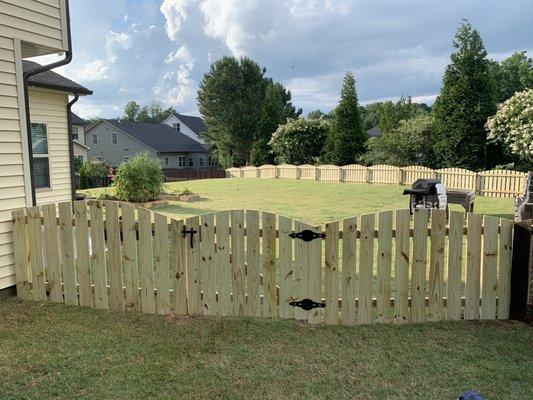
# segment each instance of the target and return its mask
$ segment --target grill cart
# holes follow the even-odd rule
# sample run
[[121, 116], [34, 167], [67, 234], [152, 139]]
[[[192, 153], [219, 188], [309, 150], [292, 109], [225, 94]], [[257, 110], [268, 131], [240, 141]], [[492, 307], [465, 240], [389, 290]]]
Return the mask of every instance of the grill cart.
[[412, 189], [405, 189], [402, 195], [410, 195], [410, 207], [411, 214], [415, 208], [442, 209], [448, 211], [448, 204], [460, 204], [468, 212], [474, 212], [474, 202], [475, 194], [473, 191], [455, 190], [447, 190], [439, 179], [419, 179], [412, 184]]
[[446, 189], [439, 179], [419, 179], [414, 182], [411, 189], [405, 189], [402, 195], [410, 195], [409, 208], [412, 214], [415, 209], [419, 208], [432, 209], [437, 209], [448, 210]]

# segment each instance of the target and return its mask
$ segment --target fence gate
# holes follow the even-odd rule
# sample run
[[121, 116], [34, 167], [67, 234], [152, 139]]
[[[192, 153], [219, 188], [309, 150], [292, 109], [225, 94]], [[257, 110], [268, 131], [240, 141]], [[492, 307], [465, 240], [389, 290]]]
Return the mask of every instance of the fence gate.
[[140, 311], [145, 313], [296, 318], [307, 322], [351, 325], [379, 322], [414, 322], [468, 319], [507, 319], [509, 315], [513, 222], [495, 217], [452, 211], [447, 215], [443, 210], [416, 210], [413, 216], [408, 210], [386, 211], [331, 222], [319, 227], [267, 212], [248, 210], [221, 211], [180, 220], [171, 219], [162, 214], [116, 202], [85, 201], [17, 210], [13, 214], [13, 224], [17, 293], [21, 299], [42, 300], [119, 311]]

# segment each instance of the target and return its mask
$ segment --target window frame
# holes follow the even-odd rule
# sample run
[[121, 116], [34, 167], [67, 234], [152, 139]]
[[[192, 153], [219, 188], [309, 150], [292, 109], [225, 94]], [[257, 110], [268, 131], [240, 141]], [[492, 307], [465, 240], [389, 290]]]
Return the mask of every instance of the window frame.
[[165, 166], [168, 166], [169, 164], [169, 157], [167, 156], [164, 157], [164, 162]]
[[199, 156], [198, 159], [198, 166], [201, 167], [205, 167], [205, 157], [203, 156]]
[[194, 167], [194, 158], [191, 156], [188, 157], [188, 161], [187, 163], [188, 167]]
[[72, 129], [73, 129], [72, 134], [72, 139], [78, 141], [79, 141], [79, 127], [77, 126], [73, 126]]
[[92, 132], [92, 145], [99, 145], [99, 137], [98, 132]]
[[184, 156], [180, 155], [179, 157], [178, 155], [178, 167], [182, 167], [182, 168], [186, 167], [187, 163], [186, 156]]
[[[118, 145], [119, 143], [118, 136], [118, 132], [112, 132], [111, 135], [111, 140], [112, 138], [111, 143], [113, 145]], [[116, 138], [116, 142], [115, 140]]]
[[[45, 129], [47, 153], [45, 154], [36, 154], [33, 150], [33, 142], [32, 143], [32, 169], [33, 181], [32, 183], [36, 192], [50, 191], [53, 190], [52, 179], [52, 175], [50, 157], [50, 140], [49, 136], [48, 123], [43, 121], [30, 121], [30, 125], [44, 125]], [[46, 158], [48, 162], [48, 186], [39, 187], [35, 186], [35, 172], [33, 158]], [[33, 132], [31, 136], [33, 140]]]
[[181, 126], [180, 122], [176, 122], [178, 123], [173, 123], [172, 127], [175, 129], [178, 129], [176, 130], [180, 131]]

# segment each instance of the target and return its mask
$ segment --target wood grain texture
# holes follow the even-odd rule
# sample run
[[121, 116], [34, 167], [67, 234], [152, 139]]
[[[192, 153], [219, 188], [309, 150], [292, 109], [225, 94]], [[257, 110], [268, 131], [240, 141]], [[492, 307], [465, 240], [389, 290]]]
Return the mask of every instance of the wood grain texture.
[[277, 273], [276, 262], [276, 215], [262, 211], [262, 228], [263, 232], [262, 245], [262, 269], [264, 276], [264, 291], [263, 312], [263, 316], [267, 318], [272, 318], [278, 315], [277, 306], [277, 294], [276, 277]]
[[378, 244], [377, 277], [377, 309], [379, 321], [385, 323], [390, 321], [391, 311], [390, 303], [391, 295], [391, 274], [392, 252], [392, 227], [393, 215], [392, 211], [383, 211], [378, 214]]
[[169, 246], [168, 229], [168, 219], [165, 215], [158, 213], [154, 213], [155, 239], [154, 275], [154, 283], [157, 291], [156, 300], [156, 312], [161, 315], [165, 315], [169, 314], [171, 310], [170, 293], [169, 251], [168, 244]]
[[514, 222], [506, 219], [500, 219], [500, 230], [498, 272], [498, 298], [497, 319], [509, 319], [510, 294], [511, 268], [512, 264], [512, 254], [513, 232]]
[[395, 289], [394, 318], [396, 323], [404, 323], [408, 321], [409, 309], [408, 305], [409, 289], [410, 242], [409, 236], [410, 222], [410, 214], [409, 210], [396, 210], [396, 217], [395, 253]]
[[199, 234], [200, 230], [199, 217], [192, 217], [185, 220], [186, 229], [188, 230], [192, 229], [197, 232], [192, 237], [192, 244], [190, 234], [186, 235], [187, 244], [186, 247], [187, 273], [187, 285], [188, 313], [191, 315], [203, 314], [202, 305], [202, 298], [201, 294], [202, 280], [200, 266], [200, 243]]
[[41, 220], [41, 212], [39, 207], [32, 207], [27, 209], [28, 231], [29, 254], [30, 266], [30, 273], [32, 284], [33, 284], [30, 299], [32, 300], [41, 301], [46, 300], [46, 291], [44, 265]]
[[414, 212], [413, 255], [412, 262], [411, 289], [411, 322], [424, 322], [426, 319], [425, 305], [426, 291], [426, 278], [427, 256], [427, 239], [428, 213], [428, 209], [416, 209]]
[[154, 279], [152, 244], [152, 226], [151, 213], [148, 209], [138, 208], [138, 233], [139, 237], [138, 244], [138, 256], [140, 283], [141, 289], [140, 298], [141, 310], [145, 313], [155, 313]]
[[232, 266], [230, 258], [229, 214], [228, 211], [220, 211], [215, 214], [216, 228], [216, 263], [218, 290], [218, 296], [220, 315], [225, 316], [232, 315], [232, 303], [231, 299], [233, 290]]
[[92, 283], [90, 271], [89, 256], [88, 225], [87, 216], [87, 205], [86, 201], [77, 201], [73, 203], [75, 224], [76, 256], [76, 264], [77, 278], [79, 290], [79, 300], [80, 306], [93, 307], [92, 292]]
[[109, 306], [112, 311], [124, 311], [123, 281], [123, 275], [121, 257], [120, 226], [118, 218], [119, 216], [119, 212], [118, 203], [113, 201], [106, 201], [105, 204], [106, 224], [108, 256], [109, 264], [109, 281], [110, 287]]
[[342, 230], [343, 234], [342, 243], [342, 266], [341, 289], [342, 304], [341, 313], [341, 322], [345, 325], [351, 325], [355, 324], [356, 318], [355, 298], [356, 296], [356, 259], [357, 237], [357, 217], [346, 218], [342, 222]]
[[92, 270], [92, 276], [94, 287], [94, 307], [98, 309], [108, 309], [107, 273], [106, 262], [106, 253], [104, 232], [103, 209], [103, 205], [101, 201], [94, 201], [89, 204], [89, 212], [91, 224], [91, 238], [92, 252], [91, 256]]
[[244, 248], [244, 211], [240, 210], [230, 211], [231, 227], [231, 247], [232, 261], [233, 291], [233, 314], [237, 316], [243, 316], [247, 314], [246, 293], [245, 259]]
[[372, 296], [373, 290], [374, 242], [374, 232], [375, 214], [367, 214], [361, 216], [360, 258], [359, 281], [359, 297], [357, 313], [357, 322], [360, 324], [367, 324], [372, 322]]
[[123, 272], [125, 291], [125, 310], [140, 311], [139, 284], [138, 262], [137, 245], [137, 230], [135, 220], [135, 206], [121, 202], [120, 206], [122, 217], [122, 233], [123, 237], [122, 260]]
[[64, 202], [58, 204], [59, 214], [59, 225], [60, 241], [62, 246], [61, 257], [62, 273], [64, 288], [63, 287], [65, 305], [77, 305], [78, 301], [74, 250], [74, 237], [72, 221], [72, 206], [71, 202]]
[[467, 255], [465, 297], [465, 319], [479, 319], [480, 315], [479, 303], [480, 297], [481, 253], [482, 227], [482, 215], [467, 213]]
[[170, 263], [171, 275], [173, 282], [173, 288], [174, 300], [173, 304], [175, 313], [179, 315], [187, 315], [187, 293], [186, 270], [186, 248], [187, 240], [183, 237], [182, 230], [184, 225], [183, 221], [179, 220], [171, 219], [171, 248], [170, 252], [171, 256]]
[[211, 213], [200, 216], [201, 239], [200, 246], [201, 255], [200, 260], [200, 266], [202, 273], [203, 309], [203, 313], [206, 315], [217, 315], [216, 292], [215, 250], [215, 223], [214, 214]]
[[325, 322], [328, 324], [339, 324], [339, 259], [339, 222], [333, 222], [325, 225], [325, 231], [326, 235], [325, 244], [325, 266], [324, 270], [325, 292], [325, 302], [326, 306], [325, 313]]
[[253, 316], [262, 316], [262, 310], [260, 298], [261, 294], [260, 279], [261, 275], [260, 254], [259, 212], [254, 210], [246, 210], [246, 253], [247, 275], [247, 298], [248, 304], [247, 311]]
[[437, 321], [443, 319], [444, 315], [443, 299], [444, 297], [444, 266], [446, 222], [447, 214], [445, 210], [437, 210], [433, 209], [431, 214], [430, 258], [428, 290], [429, 300], [428, 319], [431, 321]]
[[44, 228], [45, 251], [47, 262], [47, 274], [49, 289], [49, 297], [51, 302], [57, 302], [61, 303], [64, 301], [62, 284], [58, 237], [58, 228], [55, 204], [42, 205]]
[[29, 268], [29, 252], [28, 237], [26, 221], [26, 213], [25, 209], [20, 209], [12, 212], [13, 224], [13, 231], [14, 251], [17, 297], [22, 300], [29, 300], [30, 296], [29, 285], [30, 280], [28, 266]]
[[483, 237], [482, 282], [481, 319], [496, 319], [497, 278], [498, 250], [498, 240], [499, 218], [488, 216], [484, 216], [483, 221]]
[[463, 233], [464, 213], [456, 211], [450, 211], [449, 218], [448, 263], [447, 292], [447, 301], [446, 306], [447, 310], [447, 319], [458, 321], [461, 317], [461, 291], [463, 264]]
[[292, 219], [286, 217], [280, 216], [278, 220], [279, 228], [279, 272], [278, 276], [279, 288], [279, 316], [282, 318], [294, 318], [294, 307], [290, 306], [289, 302], [293, 301], [296, 297], [294, 284], [293, 261], [293, 239], [289, 236], [293, 231], [292, 227], [293, 223]]

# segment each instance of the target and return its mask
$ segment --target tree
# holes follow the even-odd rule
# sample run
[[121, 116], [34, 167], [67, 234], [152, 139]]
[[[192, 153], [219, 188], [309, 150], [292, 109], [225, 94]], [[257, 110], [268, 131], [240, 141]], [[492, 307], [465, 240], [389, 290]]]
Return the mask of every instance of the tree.
[[128, 121], [155, 123], [161, 123], [169, 116], [176, 112], [174, 108], [170, 107], [164, 110], [163, 109], [161, 103], [157, 102], [154, 102], [147, 106], [141, 107], [138, 103], [134, 101], [129, 101], [124, 108], [124, 114], [121, 120]]
[[364, 144], [368, 137], [366, 131], [363, 127], [362, 121], [358, 105], [358, 101], [355, 84], [355, 79], [353, 73], [347, 73], [344, 79], [343, 86], [341, 90], [341, 99], [334, 113], [335, 117], [325, 147], [324, 160], [330, 163], [340, 165], [350, 164], [356, 161], [358, 157], [364, 150]]
[[204, 75], [198, 93], [199, 110], [208, 128], [206, 139], [217, 146], [220, 164], [224, 167], [244, 165], [250, 162], [250, 154], [260, 114], [267, 82], [264, 78], [265, 70], [260, 68], [258, 64], [248, 58], [237, 59], [233, 57], [225, 57], [212, 63], [209, 72]]
[[286, 90], [279, 84], [270, 84], [266, 90], [265, 97], [262, 103], [261, 113], [251, 152], [251, 164], [257, 166], [265, 164], [270, 164], [274, 162], [274, 156], [271, 152], [269, 142], [273, 134], [279, 126], [287, 121], [282, 94]]
[[333, 118], [332, 112], [328, 113], [325, 113], [320, 110], [319, 108], [308, 113], [307, 118], [310, 119], [321, 119], [332, 120]]
[[503, 143], [509, 147], [510, 151], [521, 159], [529, 163], [533, 163], [533, 88], [517, 93], [501, 105], [496, 114], [487, 120], [486, 128], [489, 133], [489, 138]]
[[491, 63], [496, 89], [496, 101], [500, 103], [510, 98], [517, 92], [533, 88], [533, 60], [527, 57], [527, 51], [516, 52], [504, 60], [499, 63], [495, 61]]
[[360, 161], [365, 164], [369, 165], [376, 164], [389, 164], [398, 166], [415, 165], [434, 166], [434, 154], [433, 147], [436, 140], [435, 124], [433, 118], [428, 114], [424, 114], [405, 120], [400, 121], [398, 127], [391, 131], [383, 133], [380, 137], [370, 139], [367, 143], [368, 151], [361, 157]]
[[311, 119], [299, 118], [289, 120], [286, 124], [279, 126], [273, 135], [269, 143], [275, 156], [275, 160], [279, 163], [302, 164], [313, 164], [317, 162], [321, 153], [329, 130], [331, 125], [327, 120], [321, 119]]
[[125, 121], [134, 122], [141, 108], [138, 104], [138, 103], [134, 101], [129, 101], [124, 108], [124, 114], [122, 119]]
[[467, 168], [477, 170], [487, 167], [485, 148], [486, 144], [485, 122], [496, 110], [494, 83], [487, 58], [487, 54], [478, 31], [465, 20], [460, 26], [453, 41], [453, 45], [456, 50], [451, 56], [451, 63], [446, 67], [441, 94], [437, 97], [433, 110], [438, 130], [439, 139], [435, 148], [439, 162], [439, 166], [450, 166]]
[[401, 97], [397, 102], [387, 101], [379, 104], [377, 112], [378, 121], [377, 124], [382, 133], [386, 133], [394, 131], [399, 126], [399, 122], [403, 120], [407, 120], [416, 116], [427, 114], [429, 111], [429, 107], [423, 103], [421, 104], [413, 103], [410, 96], [408, 97]]

